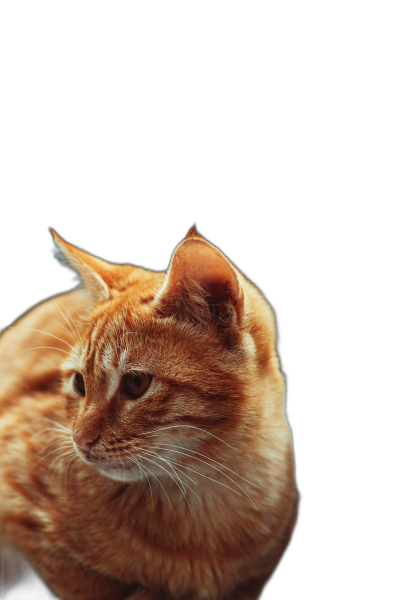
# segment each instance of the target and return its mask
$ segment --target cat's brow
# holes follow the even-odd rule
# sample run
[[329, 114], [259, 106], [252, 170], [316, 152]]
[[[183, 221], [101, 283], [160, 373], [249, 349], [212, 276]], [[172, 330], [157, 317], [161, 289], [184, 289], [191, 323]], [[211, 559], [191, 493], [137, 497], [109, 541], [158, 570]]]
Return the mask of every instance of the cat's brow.
[[122, 376], [125, 372], [127, 368], [127, 361], [129, 353], [126, 349], [120, 350], [117, 354], [117, 348], [115, 348], [110, 344], [106, 344], [101, 360], [101, 365], [103, 370], [107, 376], [108, 387], [106, 397], [109, 399], [113, 397], [117, 390]]

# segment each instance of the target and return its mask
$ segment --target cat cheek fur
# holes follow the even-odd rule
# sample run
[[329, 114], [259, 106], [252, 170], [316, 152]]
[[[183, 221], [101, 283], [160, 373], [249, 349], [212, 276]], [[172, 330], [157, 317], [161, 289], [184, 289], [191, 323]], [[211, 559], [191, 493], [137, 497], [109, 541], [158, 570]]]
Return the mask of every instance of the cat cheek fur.
[[[220, 251], [192, 228], [174, 252], [167, 273], [158, 273], [129, 265], [115, 265], [86, 253], [52, 232], [62, 260], [80, 274], [82, 287], [40, 304], [22, 317], [0, 337], [0, 442], [2, 449], [0, 457], [0, 547], [15, 546], [28, 558], [55, 593], [65, 600], [256, 600], [288, 544], [296, 519], [298, 496], [295, 483], [291, 433], [285, 416], [285, 386], [276, 349], [275, 314], [261, 294]], [[124, 378], [128, 373], [152, 376], [151, 383], [137, 399], [126, 393]], [[83, 378], [73, 386], [76, 372]]]

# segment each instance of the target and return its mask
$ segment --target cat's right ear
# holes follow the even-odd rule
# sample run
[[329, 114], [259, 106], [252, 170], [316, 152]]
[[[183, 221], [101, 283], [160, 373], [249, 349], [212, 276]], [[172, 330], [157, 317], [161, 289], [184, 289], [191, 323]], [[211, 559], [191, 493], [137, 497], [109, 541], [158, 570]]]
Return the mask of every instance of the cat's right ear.
[[85, 289], [88, 293], [91, 303], [96, 304], [108, 300], [110, 296], [110, 289], [107, 283], [110, 278], [112, 269], [112, 265], [68, 243], [52, 229], [50, 229], [54, 241], [59, 251], [56, 256], [60, 262], [67, 265], [78, 273]]

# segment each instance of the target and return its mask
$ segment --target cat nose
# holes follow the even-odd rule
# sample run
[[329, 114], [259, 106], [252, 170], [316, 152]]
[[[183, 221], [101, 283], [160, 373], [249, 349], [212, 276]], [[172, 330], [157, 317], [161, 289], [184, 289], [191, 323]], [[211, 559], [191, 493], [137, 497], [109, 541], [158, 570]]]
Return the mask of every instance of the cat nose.
[[95, 438], [96, 439], [91, 439], [86, 436], [82, 435], [78, 430], [74, 434], [73, 438], [75, 443], [84, 453], [89, 454], [92, 448], [100, 438], [100, 435]]

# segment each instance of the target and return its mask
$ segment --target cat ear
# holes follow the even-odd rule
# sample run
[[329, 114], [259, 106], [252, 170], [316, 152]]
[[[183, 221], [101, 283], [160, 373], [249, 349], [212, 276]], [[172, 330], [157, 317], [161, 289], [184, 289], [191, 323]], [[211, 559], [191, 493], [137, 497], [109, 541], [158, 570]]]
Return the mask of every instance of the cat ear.
[[[165, 282], [157, 297], [158, 306], [164, 314], [176, 314], [205, 323], [210, 322], [228, 326], [238, 322], [240, 318], [243, 301], [243, 294], [236, 271], [229, 261], [219, 250], [204, 239], [196, 232], [187, 237], [178, 246], [173, 254]], [[189, 233], [194, 232], [192, 227]]]
[[107, 300], [110, 295], [109, 287], [106, 282], [110, 274], [112, 265], [68, 243], [62, 238], [52, 229], [50, 229], [54, 241], [60, 252], [55, 255], [61, 262], [66, 264], [78, 273], [83, 283], [85, 288], [89, 293], [91, 300], [96, 304]]

